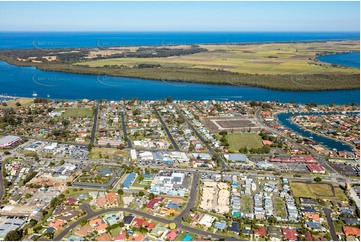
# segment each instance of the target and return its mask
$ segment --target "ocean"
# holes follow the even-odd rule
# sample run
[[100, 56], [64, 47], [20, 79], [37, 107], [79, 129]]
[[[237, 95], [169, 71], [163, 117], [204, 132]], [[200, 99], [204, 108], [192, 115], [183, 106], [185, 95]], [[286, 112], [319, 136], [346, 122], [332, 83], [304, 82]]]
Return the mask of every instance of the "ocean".
[[39, 48], [60, 48], [83, 47], [99, 47], [122, 46], [155, 45], [201, 44], [223, 44], [248, 43], [271, 42], [287, 42], [310, 41], [340, 40], [349, 39], [360, 39], [360, 32], [0, 32], [0, 49]]

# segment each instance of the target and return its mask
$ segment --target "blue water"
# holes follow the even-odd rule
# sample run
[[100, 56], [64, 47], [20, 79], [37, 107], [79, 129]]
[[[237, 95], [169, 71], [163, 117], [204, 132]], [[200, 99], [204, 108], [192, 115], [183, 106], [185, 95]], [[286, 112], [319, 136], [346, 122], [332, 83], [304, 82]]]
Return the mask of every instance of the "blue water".
[[186, 44], [226, 44], [258, 42], [285, 42], [304, 41], [327, 40], [360, 39], [359, 32], [264, 32], [0, 32], [0, 49], [27, 48], [59, 48], [82, 47], [98, 47], [121, 46], [144, 45], [163, 45]]
[[[345, 143], [338, 141], [319, 135], [310, 132], [306, 130], [302, 129], [297, 125], [290, 121], [291, 117], [295, 115], [295, 114], [289, 113], [282, 113], [277, 115], [277, 117], [281, 124], [289, 128], [307, 138], [312, 137], [311, 139], [331, 149], [336, 149], [339, 151], [353, 151], [353, 148], [349, 145]], [[315, 115], [315, 113], [303, 113], [301, 114], [297, 114], [298, 115]]]
[[[332, 102], [340, 104], [353, 103], [359, 103], [360, 97], [359, 90], [324, 91], [314, 92], [297, 92], [270, 90], [266, 89], [240, 86], [228, 85], [214, 85], [170, 82], [164, 81], [156, 81], [131, 78], [83, 75], [67, 73], [49, 72], [37, 70], [33, 67], [18, 67], [0, 61], [0, 94], [30, 97], [34, 90], [40, 98], [49, 96], [54, 99], [67, 99], [74, 100], [83, 98], [117, 100], [137, 97], [142, 100], [158, 100], [171, 96], [175, 99], [182, 100], [245, 100], [274, 101], [303, 103], [314, 102], [320, 104], [328, 104]], [[52, 32], [0, 32], [0, 49], [19, 48], [57, 48], [80, 47], [101, 47], [139, 45], [159, 45], [211, 43], [216, 44], [227, 44], [257, 42], [279, 42], [348, 39], [359, 39], [359, 32], [325, 32], [321, 33], [309, 32], [240, 32], [143, 32]]]
[[145, 80], [136, 78], [130, 78], [88, 75], [44, 71], [31, 67], [21, 67], [10, 65], [4, 62], [0, 62], [0, 94], [4, 94], [18, 96], [31, 97], [34, 90], [38, 95], [38, 97], [45, 97], [49, 94], [52, 99], [66, 99], [75, 100], [84, 98], [93, 99], [97, 99], [120, 100], [122, 97], [127, 99], [136, 97], [142, 100], [155, 100], [164, 99], [169, 96], [179, 100], [248, 100], [288, 102], [292, 100], [297, 103], [303, 103], [314, 102], [320, 104], [328, 104], [332, 102], [339, 104], [353, 103], [359, 103], [360, 97], [359, 90], [322, 91], [312, 92], [296, 92], [273, 90], [260, 88], [228, 85], [218, 85], [187, 83], [182, 83], [162, 81]]
[[351, 52], [353, 53], [334, 54], [322, 56], [318, 56], [317, 59], [320, 61], [329, 63], [334, 64], [340, 65], [357, 68], [360, 69], [360, 52]]
[[183, 241], [191, 241], [193, 237], [192, 236], [187, 234], [184, 238]]

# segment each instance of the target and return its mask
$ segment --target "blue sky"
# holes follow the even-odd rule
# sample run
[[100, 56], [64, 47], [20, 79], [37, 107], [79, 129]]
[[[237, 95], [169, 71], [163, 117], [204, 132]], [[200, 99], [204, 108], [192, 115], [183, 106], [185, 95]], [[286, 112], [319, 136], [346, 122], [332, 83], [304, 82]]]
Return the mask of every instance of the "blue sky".
[[360, 6], [358, 1], [353, 2], [0, 2], [0, 31], [360, 31]]

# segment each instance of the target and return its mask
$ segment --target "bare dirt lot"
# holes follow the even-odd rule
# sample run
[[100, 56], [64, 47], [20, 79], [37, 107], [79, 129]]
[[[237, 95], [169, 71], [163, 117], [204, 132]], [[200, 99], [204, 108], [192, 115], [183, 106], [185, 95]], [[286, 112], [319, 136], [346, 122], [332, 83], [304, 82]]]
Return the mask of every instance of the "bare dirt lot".
[[258, 126], [256, 125], [254, 120], [253, 118], [243, 117], [236, 117], [238, 118], [232, 117], [224, 117], [220, 118], [206, 118], [202, 120], [203, 124], [213, 133], [218, 133], [223, 130], [228, 131], [239, 131], [243, 132], [256, 131], [260, 130]]

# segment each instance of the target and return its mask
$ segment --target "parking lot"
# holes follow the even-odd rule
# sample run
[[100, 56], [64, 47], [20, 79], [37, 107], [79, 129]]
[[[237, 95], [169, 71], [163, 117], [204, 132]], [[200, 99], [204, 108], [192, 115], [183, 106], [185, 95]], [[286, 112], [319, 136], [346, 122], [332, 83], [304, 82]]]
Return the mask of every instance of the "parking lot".
[[338, 172], [343, 175], [348, 176], [359, 176], [360, 172], [359, 166], [346, 163], [347, 162], [331, 162], [330, 165]]

